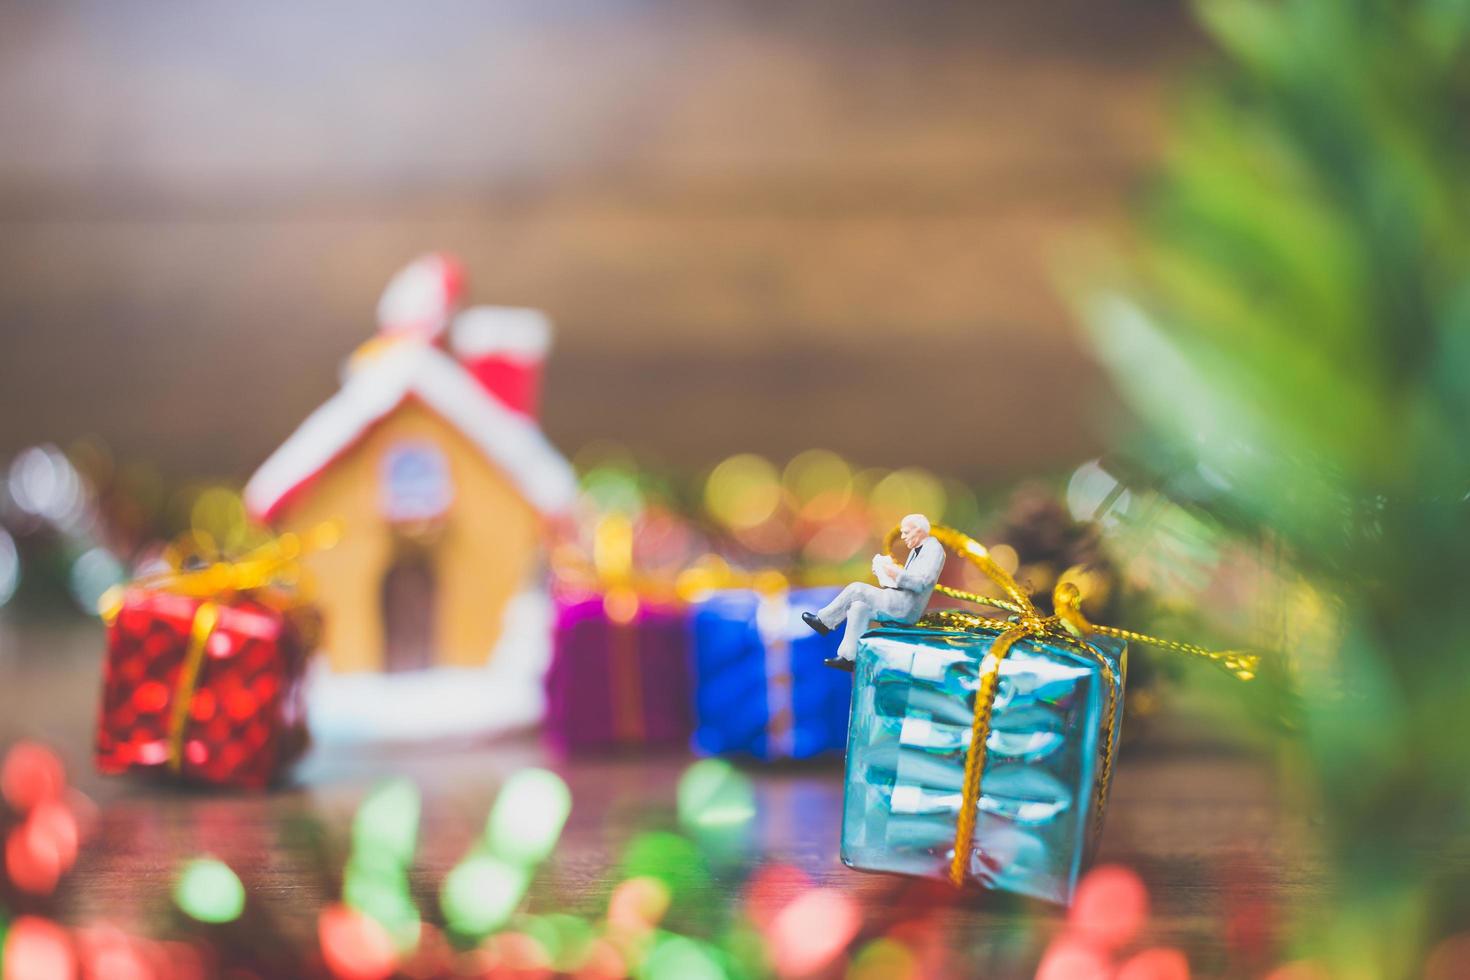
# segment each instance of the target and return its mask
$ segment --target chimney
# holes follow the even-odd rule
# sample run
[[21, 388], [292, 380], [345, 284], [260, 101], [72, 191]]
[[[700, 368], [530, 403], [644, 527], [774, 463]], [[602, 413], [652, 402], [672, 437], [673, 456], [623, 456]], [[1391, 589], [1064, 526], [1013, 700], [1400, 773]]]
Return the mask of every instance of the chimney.
[[466, 309], [455, 318], [450, 329], [449, 344], [451, 350], [480, 383], [510, 409], [532, 418], [538, 415], [542, 367], [551, 340], [551, 323], [539, 309], [481, 306]]

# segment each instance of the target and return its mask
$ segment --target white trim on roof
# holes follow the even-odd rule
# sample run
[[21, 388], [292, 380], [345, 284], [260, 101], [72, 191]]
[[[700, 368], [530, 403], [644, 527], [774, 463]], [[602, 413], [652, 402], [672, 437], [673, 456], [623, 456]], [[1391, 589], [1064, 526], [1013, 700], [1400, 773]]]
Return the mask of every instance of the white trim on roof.
[[354, 368], [339, 392], [312, 413], [259, 469], [245, 487], [244, 500], [249, 511], [260, 518], [271, 515], [287, 496], [322, 470], [411, 393], [461, 431], [495, 465], [503, 470], [532, 506], [548, 516], [565, 510], [575, 498], [575, 477], [569, 462], [551, 445], [533, 422], [506, 407], [451, 357], [432, 345], [403, 342]]
[[550, 320], [542, 311], [531, 308], [487, 306], [477, 306], [462, 311], [454, 319], [450, 328], [449, 344], [452, 350], [462, 357], [477, 358], [499, 353], [519, 360], [538, 361], [544, 358], [550, 346], [552, 331]]

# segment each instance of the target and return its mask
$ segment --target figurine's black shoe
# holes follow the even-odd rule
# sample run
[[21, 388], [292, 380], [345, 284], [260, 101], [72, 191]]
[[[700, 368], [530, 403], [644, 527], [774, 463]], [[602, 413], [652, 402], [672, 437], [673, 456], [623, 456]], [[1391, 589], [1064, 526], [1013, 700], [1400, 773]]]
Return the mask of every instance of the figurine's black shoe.
[[801, 616], [803, 622], [820, 635], [824, 636], [830, 633], [831, 629], [824, 624], [813, 612], [803, 612]]
[[825, 659], [823, 663], [827, 666], [850, 673], [854, 671], [854, 662], [845, 658], [839, 656]]

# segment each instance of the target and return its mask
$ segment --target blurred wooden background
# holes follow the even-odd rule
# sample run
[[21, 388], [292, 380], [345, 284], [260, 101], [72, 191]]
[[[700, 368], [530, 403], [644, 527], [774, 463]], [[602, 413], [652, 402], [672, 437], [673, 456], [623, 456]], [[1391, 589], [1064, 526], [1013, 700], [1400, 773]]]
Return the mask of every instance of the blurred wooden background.
[[[389, 274], [421, 251], [446, 247], [467, 259], [476, 301], [543, 306], [560, 326], [546, 393], [546, 430], [565, 451], [608, 437], [674, 463], [698, 464], [747, 448], [779, 455], [821, 444], [871, 465], [921, 464], [980, 481], [1081, 458], [1100, 446], [1115, 406], [1053, 284], [1057, 258], [1072, 243], [1113, 222], [1159, 146], [1159, 121], [1180, 62], [1197, 47], [1180, 4], [1163, 0], [990, 0], [984, 3], [764, 2], [258, 3], [0, 2], [0, 457], [29, 442], [98, 433], [121, 455], [149, 458], [176, 472], [243, 476], [335, 387], [339, 361], [372, 330], [372, 307]], [[879, 384], [904, 393], [901, 412], [873, 401]], [[1000, 415], [1017, 433], [982, 438]]]

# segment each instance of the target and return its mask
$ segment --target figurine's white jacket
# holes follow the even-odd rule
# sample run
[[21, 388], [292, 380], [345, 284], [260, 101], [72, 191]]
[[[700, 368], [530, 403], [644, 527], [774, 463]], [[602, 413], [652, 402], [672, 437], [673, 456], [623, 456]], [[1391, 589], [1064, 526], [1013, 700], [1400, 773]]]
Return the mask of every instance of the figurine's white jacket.
[[945, 554], [942, 544], [932, 537], [926, 537], [910, 555], [892, 587], [881, 588], [865, 583], [852, 583], [816, 615], [831, 630], [846, 621], [846, 631], [838, 648], [838, 656], [848, 660], [855, 659], [858, 639], [868, 628], [873, 618], [912, 624], [923, 615], [944, 566]]
[[881, 618], [911, 623], [923, 615], [945, 563], [945, 550], [941, 543], [931, 536], [924, 539], [901, 571], [893, 588], [881, 589], [874, 603], [874, 611]]

